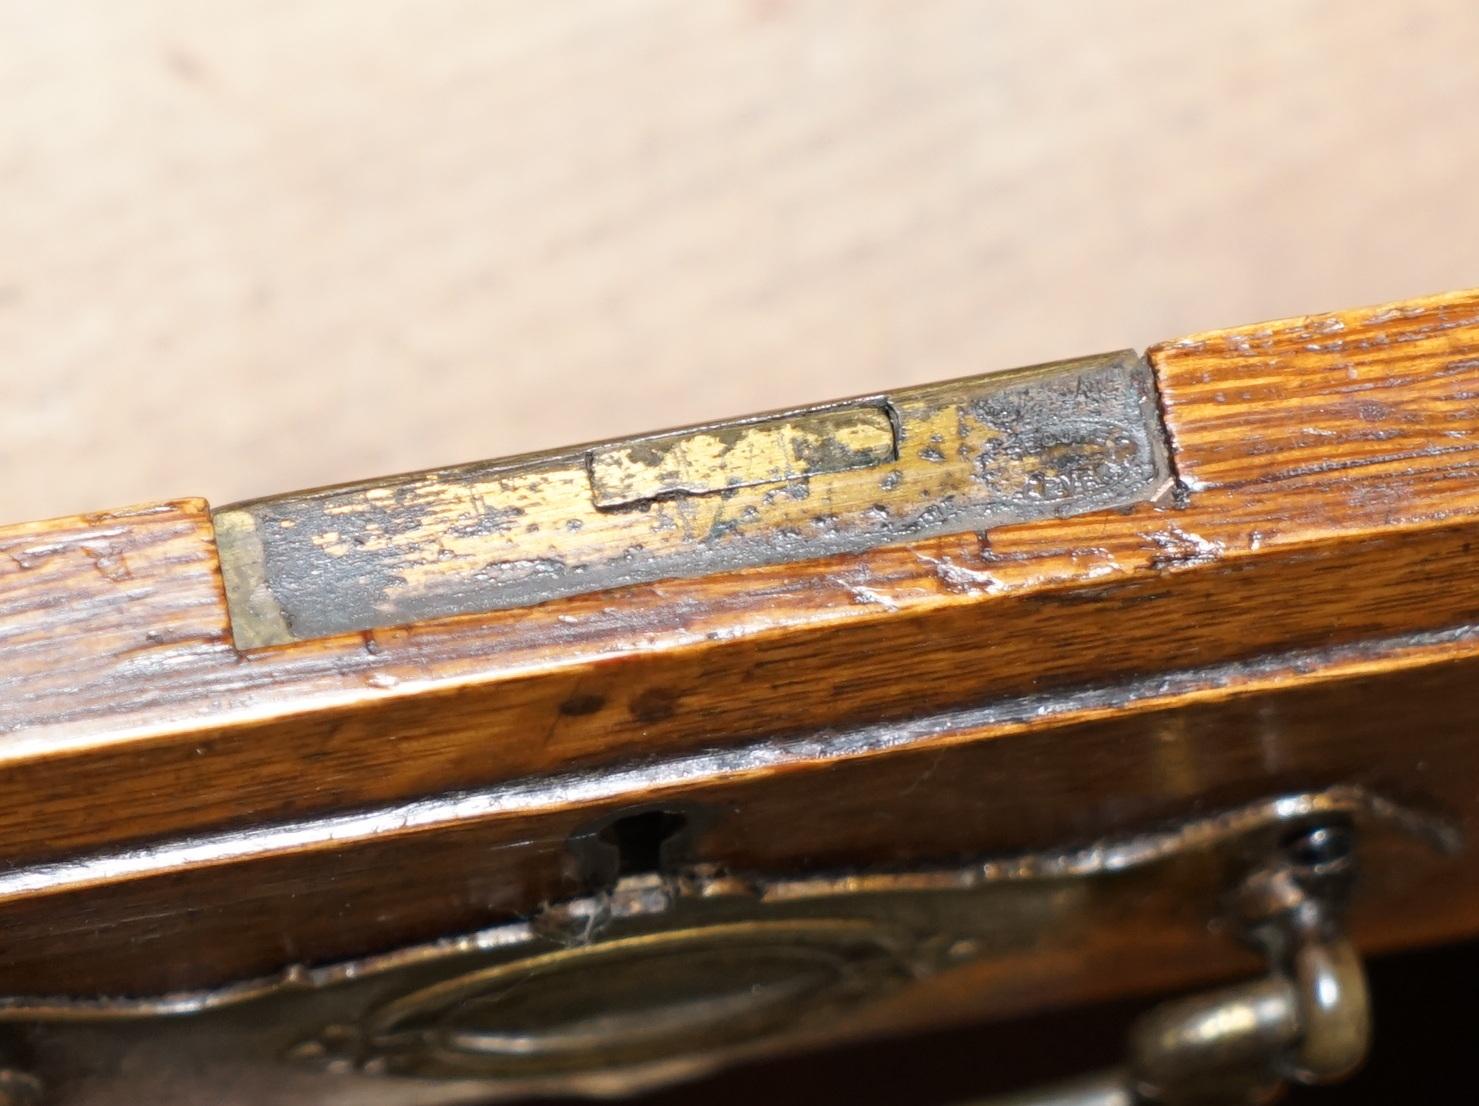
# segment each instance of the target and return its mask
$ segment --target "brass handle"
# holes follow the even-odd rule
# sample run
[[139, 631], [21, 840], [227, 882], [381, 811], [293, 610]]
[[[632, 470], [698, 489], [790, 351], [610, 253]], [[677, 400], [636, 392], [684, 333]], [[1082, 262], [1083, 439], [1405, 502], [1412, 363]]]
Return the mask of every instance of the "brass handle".
[[1131, 1027], [1124, 1066], [1042, 1088], [979, 1101], [968, 1106], [1247, 1106], [1268, 1101], [1284, 1082], [1327, 1083], [1346, 1078], [1361, 1065], [1369, 1048], [1371, 1029], [1369, 993], [1360, 957], [1336, 925], [1332, 913], [1353, 870], [1348, 831], [1318, 827], [1301, 836], [1277, 863], [1256, 871], [1245, 880], [1238, 897], [1249, 910], [1248, 932], [1270, 958], [1271, 973], [1263, 978], [1163, 1003], [1140, 1017]]
[[1162, 1004], [1141, 1017], [1132, 1027], [1126, 1066], [1047, 1087], [977, 1102], [972, 1106], [1141, 1106], [1152, 1103], [1170, 1106], [1225, 1106], [1263, 1102], [1285, 1078], [1307, 1083], [1334, 1082], [1352, 1073], [1365, 1058], [1370, 1036], [1368, 993], [1360, 959], [1347, 940], [1301, 948], [1295, 978], [1278, 975]]

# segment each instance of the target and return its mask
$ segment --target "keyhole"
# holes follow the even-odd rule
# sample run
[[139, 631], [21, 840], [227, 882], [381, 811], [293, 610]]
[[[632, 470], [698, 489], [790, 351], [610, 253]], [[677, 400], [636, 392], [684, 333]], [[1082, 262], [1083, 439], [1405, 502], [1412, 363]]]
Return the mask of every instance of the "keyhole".
[[616, 873], [618, 877], [658, 871], [663, 867], [665, 845], [687, 829], [689, 821], [687, 816], [681, 813], [661, 809], [640, 812], [618, 818], [600, 830], [597, 836], [601, 842], [616, 851]]

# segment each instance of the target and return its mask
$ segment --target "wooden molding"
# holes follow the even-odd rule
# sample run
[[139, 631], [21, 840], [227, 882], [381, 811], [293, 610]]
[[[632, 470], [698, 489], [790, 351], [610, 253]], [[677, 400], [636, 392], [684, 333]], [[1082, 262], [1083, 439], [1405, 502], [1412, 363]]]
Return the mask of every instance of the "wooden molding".
[[[795, 561], [643, 582], [519, 606], [242, 650], [234, 641], [211, 511], [196, 499], [0, 529], [0, 924], [15, 950], [0, 967], [0, 992], [147, 992], [226, 982], [302, 960], [320, 962], [522, 915], [575, 887], [566, 838], [603, 814], [649, 803], [691, 802], [714, 814], [696, 843], [697, 859], [773, 869], [866, 865], [1077, 840], [1290, 786], [1363, 785], [1473, 825], [1479, 662], [1479, 292], [1194, 335], [1149, 350], [1176, 486], [1169, 497]], [[1479, 931], [1479, 873], [1465, 860], [1459, 874], [1405, 890], [1359, 927], [1376, 948]], [[1087, 947], [1078, 962], [1036, 965], [1041, 992], [1062, 1001], [1123, 990], [1172, 938], [1169, 929]], [[1194, 940], [1151, 975], [1166, 986], [1226, 970], [1229, 962]], [[1024, 993], [990, 1012], [1031, 1005]]]

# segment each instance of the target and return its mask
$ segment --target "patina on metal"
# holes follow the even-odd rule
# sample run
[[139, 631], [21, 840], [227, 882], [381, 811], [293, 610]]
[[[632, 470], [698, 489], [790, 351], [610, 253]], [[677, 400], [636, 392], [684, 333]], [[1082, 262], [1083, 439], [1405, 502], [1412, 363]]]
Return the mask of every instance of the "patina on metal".
[[592, 498], [597, 508], [612, 509], [676, 495], [700, 495], [737, 488], [790, 482], [801, 478], [872, 467], [897, 460], [898, 439], [889, 408], [882, 404], [866, 404], [674, 433], [660, 437], [594, 447], [589, 452]]
[[[33, 1058], [26, 1086], [45, 1086], [52, 1106], [148, 1101], [158, 1106], [277, 1104], [281, 1106], [432, 1106], [514, 1100], [532, 1095], [628, 1093], [704, 1073], [725, 1064], [834, 1041], [865, 1024], [869, 1009], [906, 989], [968, 963], [1010, 959], [1048, 946], [1069, 949], [1103, 925], [1124, 925], [1134, 911], [1180, 910], [1200, 932], [1214, 918], [1229, 918], [1290, 969], [1200, 1004], [1166, 1007], [1162, 1020], [1143, 1023], [1132, 1052], [1133, 1094], [1157, 1083], [1184, 1087], [1213, 1060], [1257, 1076], [1327, 1077], [1347, 1068], [1366, 1040], [1349, 1015], [1360, 974], [1304, 888], [1264, 876], [1282, 862], [1288, 836], [1339, 822], [1355, 826], [1388, 866], [1408, 867], [1454, 844], [1452, 828], [1358, 789], [1344, 787], [1270, 798], [1144, 833], [1073, 847], [936, 867], [786, 876], [727, 873], [701, 866], [623, 876], [607, 889], [555, 904], [524, 921], [339, 965], [289, 968], [279, 975], [210, 991], [139, 999], [14, 997], [0, 1001], [0, 1015], [16, 1054]], [[1079, 1087], [1086, 1095], [1129, 1085], [1101, 1079]]]
[[225, 507], [214, 514], [236, 645], [251, 648], [519, 606], [619, 586], [834, 555], [930, 536], [1120, 507], [1154, 499], [1171, 486], [1168, 450], [1149, 366], [1130, 350], [626, 440], [312, 491]]
[[1342, 817], [1325, 824], [1314, 824], [1291, 836], [1265, 864], [1251, 871], [1233, 896], [1245, 939], [1263, 951], [1271, 968], [1269, 976], [1166, 1002], [1139, 1017], [1131, 1028], [1124, 1066], [1060, 1084], [977, 1102], [969, 1106], [1262, 1106], [1276, 1098], [1289, 1080], [1313, 1085], [1340, 1081], [1358, 1069], [1369, 1051], [1372, 1029], [1369, 991], [1360, 957], [1342, 930], [1342, 917], [1356, 871], [1350, 824]]

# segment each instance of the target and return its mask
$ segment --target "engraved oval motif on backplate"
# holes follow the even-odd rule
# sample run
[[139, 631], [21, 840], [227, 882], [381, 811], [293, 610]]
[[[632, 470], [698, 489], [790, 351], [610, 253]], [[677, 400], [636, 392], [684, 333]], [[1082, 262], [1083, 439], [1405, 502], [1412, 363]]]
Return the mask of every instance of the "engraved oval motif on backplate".
[[[837, 987], [848, 967], [847, 959], [824, 950], [792, 946], [759, 949], [736, 958], [727, 950], [698, 948], [659, 951], [579, 972], [567, 968], [547, 976], [533, 989], [516, 979], [489, 996], [471, 1000], [442, 1017], [436, 1031], [437, 1044], [444, 1049], [488, 1057], [578, 1057], [598, 1049], [611, 1053], [667, 1049], [690, 1037], [701, 1038], [718, 1030], [759, 1029], [789, 1019], [796, 1008]], [[588, 1003], [592, 991], [609, 1001], [616, 995], [615, 1009]]]
[[333, 1027], [297, 1057], [332, 1066], [420, 1077], [517, 1077], [625, 1067], [736, 1044], [796, 1029], [812, 1019], [874, 997], [911, 977], [904, 953], [891, 931], [870, 922], [808, 920], [721, 924], [625, 938], [533, 956], [440, 981], [397, 998], [369, 1013], [358, 1027]]

